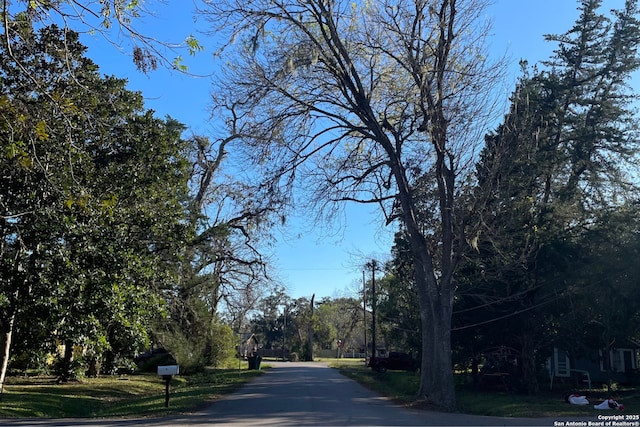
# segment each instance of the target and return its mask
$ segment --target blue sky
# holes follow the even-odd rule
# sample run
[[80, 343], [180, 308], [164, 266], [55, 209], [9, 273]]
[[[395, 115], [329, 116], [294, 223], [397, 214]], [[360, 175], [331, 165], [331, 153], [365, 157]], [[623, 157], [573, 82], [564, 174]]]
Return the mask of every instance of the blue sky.
[[[372, 256], [380, 258], [388, 257], [394, 228], [386, 229], [382, 227], [373, 207], [348, 205], [340, 222], [334, 225], [314, 227], [295, 215], [289, 218], [289, 226], [284, 233], [276, 232], [277, 244], [273, 253], [276, 271], [292, 297], [310, 296], [315, 293], [317, 298], [349, 295], [360, 286], [362, 279], [361, 265]], [[182, 41], [192, 33], [203, 43], [205, 50], [194, 57], [185, 56], [184, 61], [190, 72], [204, 77], [191, 77], [163, 68], [145, 75], [135, 69], [129, 56], [130, 46], [124, 38], [122, 52], [96, 35], [85, 35], [82, 40], [89, 47], [88, 56], [99, 65], [102, 73], [129, 79], [129, 89], [142, 92], [147, 107], [155, 110], [159, 116], [169, 115], [188, 126], [190, 132], [216, 138], [216, 130], [209, 117], [210, 75], [215, 67], [209, 39], [197, 31], [207, 29], [205, 20], [194, 19], [192, 3], [184, 0], [170, 0], [163, 4], [150, 0], [145, 3], [147, 8], [155, 13], [156, 17], [146, 17], [139, 30], [160, 40]], [[505, 84], [505, 98], [512, 89], [519, 70], [518, 59], [526, 59], [532, 64], [548, 58], [555, 46], [542, 40], [545, 33], [565, 33], [573, 24], [577, 15], [577, 0], [495, 0], [487, 12], [494, 22], [490, 46], [495, 55], [507, 53], [511, 60], [509, 81]], [[625, 0], [604, 0], [605, 9], [622, 8]]]

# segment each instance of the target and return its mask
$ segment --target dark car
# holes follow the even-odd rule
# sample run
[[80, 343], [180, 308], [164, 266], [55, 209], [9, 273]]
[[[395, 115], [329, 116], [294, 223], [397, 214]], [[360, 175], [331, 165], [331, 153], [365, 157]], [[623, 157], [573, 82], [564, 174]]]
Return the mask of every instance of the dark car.
[[389, 352], [388, 357], [371, 357], [368, 362], [368, 366], [372, 368], [372, 370], [379, 372], [385, 372], [388, 370], [401, 370], [415, 372], [419, 367], [418, 361], [411, 357], [409, 354], [401, 352]]

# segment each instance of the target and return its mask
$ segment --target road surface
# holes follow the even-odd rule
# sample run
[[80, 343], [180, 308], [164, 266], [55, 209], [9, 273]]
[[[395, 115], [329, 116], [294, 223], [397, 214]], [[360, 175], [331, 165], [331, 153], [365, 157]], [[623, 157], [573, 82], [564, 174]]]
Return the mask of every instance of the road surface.
[[162, 418], [117, 420], [103, 419], [0, 419], [0, 426], [30, 426], [116, 427], [135, 426], [171, 427], [194, 426], [202, 427], [215, 426], [444, 426], [482, 426], [486, 425], [501, 426], [553, 426], [556, 421], [578, 421], [570, 419], [517, 419], [410, 410], [393, 405], [389, 400], [376, 394], [321, 363], [270, 363], [273, 367], [236, 392], [221, 399], [205, 409], [189, 414]]

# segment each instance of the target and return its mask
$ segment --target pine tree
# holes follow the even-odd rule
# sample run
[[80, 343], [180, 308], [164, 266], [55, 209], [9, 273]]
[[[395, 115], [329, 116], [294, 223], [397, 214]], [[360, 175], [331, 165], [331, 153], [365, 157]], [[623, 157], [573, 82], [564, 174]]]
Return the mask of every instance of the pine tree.
[[[605, 209], [614, 208], [631, 194], [634, 159], [637, 153], [637, 131], [630, 103], [634, 98], [628, 86], [631, 75], [640, 66], [636, 52], [640, 39], [636, 1], [627, 1], [624, 9], [613, 13], [614, 20], [599, 12], [601, 1], [583, 0], [579, 8], [581, 14], [573, 27], [563, 35], [548, 35], [546, 40], [558, 43], [554, 56], [540, 69], [525, 70], [512, 96], [510, 111], [495, 132], [487, 136], [478, 169], [478, 198], [485, 200], [482, 222], [486, 226], [477, 242], [478, 256], [472, 256], [468, 268], [483, 276], [479, 282], [467, 281], [466, 294], [482, 294], [482, 299], [471, 299], [477, 305], [484, 304], [483, 314], [467, 320], [483, 324], [494, 319], [503, 319], [503, 342], [521, 349], [523, 390], [536, 391], [535, 376], [531, 348], [540, 346], [546, 334], [540, 309], [566, 292], [565, 284], [570, 280], [571, 268], [579, 256], [581, 236]], [[462, 305], [467, 308], [471, 305], [468, 298]]]

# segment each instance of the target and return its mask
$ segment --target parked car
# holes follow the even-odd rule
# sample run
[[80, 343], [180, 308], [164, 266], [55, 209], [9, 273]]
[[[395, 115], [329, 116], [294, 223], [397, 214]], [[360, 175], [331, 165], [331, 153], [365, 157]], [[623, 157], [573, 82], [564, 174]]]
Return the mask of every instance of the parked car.
[[401, 370], [415, 372], [419, 367], [418, 361], [411, 357], [409, 354], [401, 352], [389, 352], [388, 357], [370, 357], [367, 366], [372, 368], [372, 370], [379, 372], [385, 372], [388, 370]]

